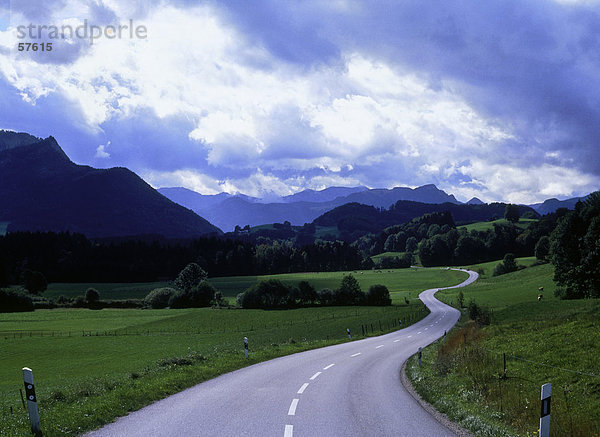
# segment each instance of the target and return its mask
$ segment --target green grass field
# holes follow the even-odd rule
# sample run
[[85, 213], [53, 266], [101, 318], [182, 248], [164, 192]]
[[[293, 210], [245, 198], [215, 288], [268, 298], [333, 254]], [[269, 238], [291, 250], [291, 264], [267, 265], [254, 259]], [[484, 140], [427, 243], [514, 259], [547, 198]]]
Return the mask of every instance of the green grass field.
[[[484, 231], [492, 229], [494, 224], [508, 224], [509, 222], [505, 219], [497, 219], [499, 220], [484, 222], [478, 222], [467, 225], [462, 226], [458, 226], [458, 228], [465, 228], [469, 231]], [[515, 225], [524, 229], [529, 226], [532, 222], [536, 222], [537, 219], [520, 218], [519, 222]]]
[[50, 283], [43, 295], [45, 297], [55, 299], [62, 295], [69, 298], [85, 295], [86, 290], [91, 287], [97, 289], [100, 295], [103, 300], [138, 299], [143, 299], [149, 292], [155, 288], [165, 287], [169, 286], [167, 282], [153, 282], [149, 283]]
[[387, 258], [400, 257], [404, 256], [406, 252], [384, 252], [379, 254], [378, 254], [371, 257], [371, 258], [374, 262], [379, 259], [383, 258]]
[[[458, 272], [432, 269], [425, 272], [415, 269], [386, 269], [384, 270], [363, 270], [343, 272], [302, 273], [256, 276], [243, 276], [210, 278], [209, 280], [225, 297], [233, 298], [260, 280], [271, 278], [277, 279], [289, 285], [296, 285], [303, 280], [310, 282], [317, 290], [328, 288], [334, 289], [339, 287], [342, 277], [346, 274], [353, 274], [359, 282], [363, 290], [367, 291], [371, 285], [382, 283], [389, 288], [393, 303], [399, 303], [404, 302], [404, 296], [413, 300], [421, 289], [434, 287], [441, 282], [446, 283], [450, 281], [457, 284], [465, 274]], [[154, 288], [169, 286], [164, 281], [154, 283], [111, 283], [107, 284], [93, 283], [60, 283], [50, 284], [43, 296], [51, 298], [56, 298], [62, 295], [69, 297], [84, 295], [87, 288], [93, 287], [98, 290], [102, 299], [142, 299]]]
[[[477, 329], [461, 320], [461, 327], [451, 333], [445, 342], [440, 342], [424, 350], [423, 365], [420, 369], [412, 358], [406, 370], [419, 392], [437, 408], [473, 431], [477, 435], [536, 435], [539, 423], [539, 400], [541, 384], [552, 382], [552, 436], [600, 436], [600, 330], [600, 302], [596, 300], [562, 301], [554, 297], [553, 266], [546, 264], [531, 267], [512, 273], [496, 277], [486, 274], [479, 281], [463, 290], [466, 304], [471, 299], [490, 308], [492, 312], [492, 324], [482, 329]], [[456, 304], [458, 291], [448, 290], [437, 294], [442, 300]], [[491, 273], [494, 262], [475, 266]], [[507, 356], [507, 377], [503, 379], [503, 353]], [[538, 302], [537, 298], [539, 286], [544, 286], [543, 299]], [[522, 259], [519, 264], [528, 264], [532, 259]]]
[[[38, 398], [45, 435], [74, 435], [99, 426], [117, 417], [194, 384], [231, 370], [266, 359], [347, 340], [345, 329], [350, 328], [354, 338], [362, 338], [365, 327], [369, 336], [397, 329], [397, 319], [403, 319], [403, 327], [418, 320], [426, 314], [421, 303], [413, 299], [419, 291], [436, 286], [456, 284], [466, 278], [465, 273], [442, 270], [404, 269], [379, 273], [358, 271], [356, 275], [363, 287], [381, 282], [391, 289], [395, 300], [404, 302], [404, 296], [411, 296], [411, 304], [386, 307], [331, 307], [273, 311], [229, 309], [139, 310], [104, 310], [70, 309], [40, 310], [30, 313], [0, 314], [0, 435], [27, 435], [27, 416], [21, 405], [19, 390], [22, 386], [21, 367], [28, 366], [34, 370]], [[309, 280], [319, 288], [338, 285], [344, 272], [279, 275], [274, 277], [293, 283], [303, 279]], [[219, 278], [215, 283], [235, 293], [260, 278]], [[242, 339], [245, 335], [250, 339], [251, 360], [243, 360]], [[93, 284], [81, 284], [74, 289], [84, 289]], [[138, 290], [141, 284], [133, 284], [131, 290]], [[132, 297], [124, 291], [123, 298]], [[208, 359], [197, 359], [200, 354]]]

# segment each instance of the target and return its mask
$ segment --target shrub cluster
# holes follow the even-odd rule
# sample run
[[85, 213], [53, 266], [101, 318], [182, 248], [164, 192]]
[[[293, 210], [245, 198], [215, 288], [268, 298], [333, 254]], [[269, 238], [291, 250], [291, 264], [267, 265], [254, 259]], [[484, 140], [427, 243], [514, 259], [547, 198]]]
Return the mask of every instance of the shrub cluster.
[[32, 298], [26, 294], [18, 291], [12, 290], [6, 290], [0, 289], [0, 312], [18, 312], [33, 311], [34, 309]]
[[519, 269], [515, 259], [515, 255], [511, 253], [507, 253], [504, 257], [502, 262], [498, 263], [494, 269], [493, 276], [497, 276], [516, 271]]
[[144, 300], [145, 306], [155, 309], [159, 309], [167, 307], [172, 296], [176, 293], [175, 289], [168, 287], [163, 287], [154, 289], [148, 293]]
[[384, 257], [379, 259], [374, 263], [375, 268], [387, 269], [398, 268], [408, 268], [414, 264], [414, 256], [410, 253], [407, 252], [401, 256], [389, 257]]
[[490, 309], [486, 306], [482, 306], [478, 305], [475, 301], [471, 300], [468, 305], [467, 310], [468, 310], [469, 318], [474, 321], [480, 326], [489, 325], [491, 322], [491, 313]]
[[359, 305], [391, 305], [391, 300], [388, 289], [383, 285], [372, 285], [367, 294], [362, 291], [358, 282], [354, 276], [350, 274], [343, 277], [339, 288], [334, 290], [325, 288], [317, 292], [307, 281], [300, 282], [297, 287], [287, 285], [280, 281], [275, 279], [264, 280], [259, 282], [237, 296], [237, 305], [243, 308], [270, 309], [296, 308], [305, 306], [320, 305], [324, 306]]
[[154, 289], [148, 294], [144, 300], [145, 305], [155, 309], [168, 307], [173, 308], [196, 308], [213, 306], [222, 307], [227, 307], [228, 303], [218, 291], [206, 280], [208, 275], [197, 263], [189, 263], [178, 275], [174, 282], [175, 288], [166, 287]]

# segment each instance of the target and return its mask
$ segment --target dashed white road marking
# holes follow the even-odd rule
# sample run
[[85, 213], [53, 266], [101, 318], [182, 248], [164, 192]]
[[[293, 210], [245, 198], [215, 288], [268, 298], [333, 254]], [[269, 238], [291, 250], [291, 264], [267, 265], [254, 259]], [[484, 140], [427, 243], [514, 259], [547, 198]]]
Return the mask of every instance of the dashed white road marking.
[[378, 345], [380, 346], [376, 346], [375, 349], [378, 349], [384, 346], [385, 345]]
[[323, 370], [327, 370], [334, 366], [335, 364], [333, 363], [331, 364], [330, 364], [327, 366], [323, 368]]
[[293, 425], [286, 425], [285, 428], [284, 437], [293, 437]]
[[309, 385], [309, 383], [304, 383], [298, 391], [297, 393], [300, 394], [302, 394]]
[[293, 399], [288, 412], [288, 415], [292, 416], [295, 415], [296, 409], [299, 401], [300, 400], [296, 398], [294, 399]]
[[428, 330], [428, 328], [424, 328], [424, 331]]
[[361, 355], [360, 351], [359, 353], [354, 353], [356, 354], [351, 355], [351, 357], [355, 357], [359, 355]]
[[395, 342], [393, 343], [401, 341], [401, 339], [398, 339], [393, 341]]
[[417, 331], [417, 334], [421, 334], [422, 332], [423, 331], [419, 331], [418, 333]]
[[322, 372], [316, 372], [312, 377], [311, 375], [310, 380], [313, 380], [317, 378]]
[[407, 335], [407, 338], [411, 338], [412, 336], [413, 335], [409, 335], [408, 337]]

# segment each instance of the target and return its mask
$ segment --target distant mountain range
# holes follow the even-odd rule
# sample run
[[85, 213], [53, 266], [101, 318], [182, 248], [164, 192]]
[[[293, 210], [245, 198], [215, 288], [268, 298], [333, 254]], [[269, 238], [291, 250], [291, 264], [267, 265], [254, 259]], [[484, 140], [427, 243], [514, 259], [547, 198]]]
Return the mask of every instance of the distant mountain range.
[[[210, 234], [222, 234], [221, 230], [231, 231], [237, 226], [255, 226], [289, 221], [293, 226], [309, 223], [338, 207], [349, 203], [388, 209], [399, 201], [431, 205], [450, 205], [453, 214], [463, 210], [451, 206], [462, 205], [453, 195], [448, 194], [431, 184], [415, 188], [370, 189], [364, 186], [350, 187], [330, 187], [320, 191], [306, 190], [271, 201], [244, 195], [221, 193], [214, 195], [203, 195], [181, 187], [154, 189], [134, 173], [125, 168], [98, 169], [73, 163], [53, 138], [40, 139], [25, 133], [0, 131], [0, 231], [43, 230], [79, 232], [93, 238], [159, 235], [168, 238], [187, 238]], [[572, 208], [580, 198], [563, 200], [551, 199], [530, 206], [541, 214], [546, 214], [562, 207]], [[390, 217], [410, 216], [412, 212], [379, 217], [376, 221], [385, 221]], [[474, 197], [466, 204], [474, 206], [486, 205], [480, 200]], [[436, 211], [440, 209], [413, 205], [409, 209]]]
[[[327, 212], [348, 203], [356, 203], [379, 208], [387, 208], [399, 201], [408, 201], [429, 204], [448, 204], [458, 205], [462, 204], [454, 196], [438, 189], [433, 183], [416, 188], [398, 187], [390, 189], [369, 189], [363, 186], [353, 187], [332, 187], [317, 191], [308, 189], [292, 195], [279, 198], [275, 201], [267, 201], [263, 199], [237, 194], [220, 193], [215, 195], [204, 195], [181, 187], [171, 188], [159, 188], [158, 191], [170, 199], [193, 210], [225, 231], [232, 231], [236, 225], [253, 227], [264, 224], [281, 223], [288, 220], [293, 226], [311, 222]], [[526, 205], [541, 215], [551, 213], [560, 208], [574, 209], [576, 202], [586, 197], [577, 197], [565, 200], [549, 199], [542, 203]], [[472, 197], [465, 205], [487, 205], [476, 197]]]
[[282, 198], [277, 202], [264, 203], [261, 199], [245, 196], [222, 193], [210, 196], [200, 194], [184, 188], [161, 188], [157, 190], [170, 199], [191, 209], [225, 231], [232, 231], [236, 225], [244, 226], [248, 225], [253, 226], [288, 221], [293, 225], [301, 225], [309, 223], [326, 212], [347, 203], [359, 203], [380, 208], [387, 208], [400, 200], [406, 200], [431, 204], [439, 204], [443, 203], [460, 204], [453, 195], [448, 195], [434, 185], [426, 185], [414, 189], [403, 187], [388, 189], [369, 189], [365, 187], [332, 187], [319, 191], [307, 190]]
[[7, 232], [22, 230], [38, 231], [68, 231], [82, 233], [91, 238], [149, 235], [158, 235], [169, 238], [187, 238], [210, 234], [222, 234], [220, 230], [192, 211], [168, 199], [160, 194], [133, 172], [125, 168], [98, 169], [73, 163], [60, 147], [53, 137], [42, 139], [23, 133], [0, 131], [0, 222], [8, 222]]
[[538, 203], [530, 205], [535, 210], [542, 215], [548, 214], [554, 212], [560, 208], [574, 209], [577, 202], [584, 199], [588, 196], [583, 197], [577, 197], [564, 200], [559, 200], [555, 198], [547, 199], [542, 203]]

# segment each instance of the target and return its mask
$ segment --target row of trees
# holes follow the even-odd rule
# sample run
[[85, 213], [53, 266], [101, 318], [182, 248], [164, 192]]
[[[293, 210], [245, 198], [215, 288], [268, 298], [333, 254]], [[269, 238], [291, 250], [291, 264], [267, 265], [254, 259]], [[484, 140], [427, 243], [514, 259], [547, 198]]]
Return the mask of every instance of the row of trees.
[[391, 299], [387, 287], [383, 285], [374, 285], [370, 287], [367, 293], [363, 292], [358, 282], [354, 276], [350, 274], [343, 277], [339, 288], [333, 290], [328, 288], [317, 291], [308, 281], [300, 281], [297, 286], [291, 286], [275, 279], [264, 280], [259, 282], [237, 296], [237, 303], [241, 308], [260, 309], [278, 309], [320, 305], [325, 306], [338, 306], [367, 305], [380, 306], [391, 305]]
[[257, 244], [236, 240], [217, 238], [205, 238], [188, 241], [176, 241], [148, 242], [139, 240], [107, 241], [92, 241], [82, 235], [66, 233], [42, 233], [16, 232], [0, 237], [0, 286], [25, 283], [27, 272], [42, 272], [47, 282], [149, 282], [173, 278], [190, 262], [194, 262], [215, 276], [270, 274], [313, 271], [353, 270], [362, 267], [362, 256], [357, 249], [344, 242], [319, 242], [301, 247], [294, 246], [292, 242], [277, 241], [267, 244]]
[[600, 191], [591, 194], [585, 201], [577, 203], [575, 210], [567, 213], [559, 220], [557, 225], [550, 237], [550, 256], [555, 268], [554, 280], [560, 287], [557, 291], [558, 295], [566, 299], [587, 298], [600, 298]]

